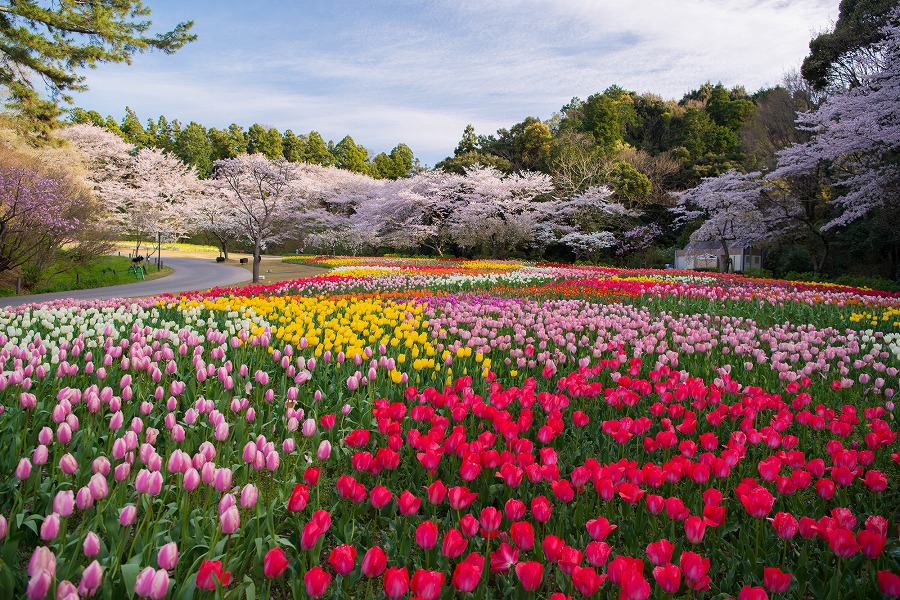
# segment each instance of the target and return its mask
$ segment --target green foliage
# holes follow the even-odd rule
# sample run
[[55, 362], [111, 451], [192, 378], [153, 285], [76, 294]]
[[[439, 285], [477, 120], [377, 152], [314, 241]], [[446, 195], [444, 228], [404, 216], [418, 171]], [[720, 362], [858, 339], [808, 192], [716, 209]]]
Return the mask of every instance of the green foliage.
[[206, 178], [212, 174], [213, 152], [213, 147], [206, 130], [199, 123], [191, 122], [178, 136], [175, 142], [175, 154], [184, 162], [195, 166], [199, 177]]
[[[189, 32], [194, 22], [179, 23], [170, 31], [152, 37], [147, 33], [152, 23], [145, 18], [151, 13], [141, 0], [97, 0], [90, 2], [40, 2], [36, 0], [17, 0], [0, 4], [0, 51], [3, 67], [0, 71], [0, 83], [9, 91], [9, 103], [23, 118], [22, 122], [44, 135], [54, 126], [60, 114], [56, 99], [71, 102], [70, 92], [87, 89], [80, 71], [98, 64], [129, 62], [135, 53], [151, 49], [172, 53], [197, 38]], [[50, 100], [43, 99], [32, 83], [36, 79], [44, 82], [50, 93]]]
[[468, 124], [466, 126], [461, 140], [454, 151], [454, 156], [459, 156], [467, 153], [476, 152], [478, 147], [478, 139], [472, 124]]
[[365, 173], [367, 171], [368, 153], [365, 148], [356, 144], [352, 137], [348, 135], [343, 138], [335, 147], [334, 155], [337, 167], [355, 172]]
[[323, 166], [331, 166], [335, 161], [327, 145], [319, 132], [315, 131], [311, 131], [309, 135], [308, 140], [301, 158], [302, 161], [312, 164], [317, 164]]
[[839, 16], [832, 31], [819, 34], [809, 43], [810, 53], [804, 60], [801, 69], [801, 73], [804, 79], [817, 89], [821, 90], [831, 85], [839, 85], [854, 86], [859, 84], [859, 73], [853, 69], [853, 54], [868, 45], [881, 39], [880, 28], [887, 23], [887, 14], [898, 5], [896, 0], [841, 0], [839, 8]]
[[651, 181], [647, 176], [640, 172], [627, 162], [618, 162], [615, 166], [612, 172], [612, 182], [616, 197], [627, 204], [633, 204], [649, 196], [651, 189]]
[[274, 128], [267, 129], [258, 124], [254, 124], [248, 129], [247, 142], [247, 153], [252, 154], [262, 154], [271, 159], [279, 158], [283, 157], [282, 135]]
[[439, 162], [435, 166], [436, 169], [440, 169], [451, 173], [464, 174], [466, 168], [472, 167], [476, 165], [489, 166], [493, 167], [504, 173], [511, 173], [513, 170], [511, 163], [507, 160], [495, 155], [474, 151], [472, 152], [466, 152], [457, 156], [447, 158]]

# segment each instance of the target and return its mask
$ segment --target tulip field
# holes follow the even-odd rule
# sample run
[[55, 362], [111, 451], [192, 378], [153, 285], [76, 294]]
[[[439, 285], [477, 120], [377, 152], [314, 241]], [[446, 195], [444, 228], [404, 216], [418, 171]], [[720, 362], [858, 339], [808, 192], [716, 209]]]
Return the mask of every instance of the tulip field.
[[424, 598], [581, 598], [832, 599], [900, 597], [900, 455], [893, 399], [900, 387], [900, 295], [824, 284], [786, 282], [720, 274], [461, 260], [322, 257], [309, 262], [333, 268], [326, 275], [290, 282], [135, 300], [73, 301], [0, 310], [0, 574], [0, 598]]

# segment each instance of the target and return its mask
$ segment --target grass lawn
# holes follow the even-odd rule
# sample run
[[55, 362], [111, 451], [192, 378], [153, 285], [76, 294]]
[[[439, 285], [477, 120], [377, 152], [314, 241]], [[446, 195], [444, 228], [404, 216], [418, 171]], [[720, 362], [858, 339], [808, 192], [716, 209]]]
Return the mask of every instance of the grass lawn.
[[[131, 283], [139, 280], [128, 270], [132, 263], [127, 256], [101, 256], [89, 262], [83, 263], [68, 262], [54, 269], [55, 273], [42, 281], [32, 290], [22, 290], [28, 293], [43, 293], [95, 288]], [[157, 279], [173, 273], [173, 268], [165, 267], [158, 271], [155, 265], [146, 265], [146, 279]], [[6, 278], [0, 282], [0, 296], [15, 296], [15, 278]]]

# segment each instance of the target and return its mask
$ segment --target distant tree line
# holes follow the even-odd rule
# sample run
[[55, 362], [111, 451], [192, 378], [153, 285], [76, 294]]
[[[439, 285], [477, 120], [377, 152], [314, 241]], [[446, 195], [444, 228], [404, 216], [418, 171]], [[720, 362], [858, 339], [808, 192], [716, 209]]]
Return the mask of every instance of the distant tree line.
[[300, 162], [325, 166], [333, 166], [379, 179], [395, 179], [412, 175], [422, 168], [407, 144], [399, 143], [388, 153], [383, 152], [373, 156], [364, 146], [358, 145], [349, 134], [336, 143], [330, 140], [326, 142], [318, 131], [298, 135], [289, 129], [283, 132], [256, 123], [247, 128], [232, 123], [228, 128], [209, 128], [192, 121], [185, 126], [177, 120], [161, 116], [156, 120], [149, 118], [144, 125], [137, 114], [128, 106], [121, 121], [117, 121], [111, 116], [104, 117], [97, 112], [76, 107], [70, 111], [70, 122], [74, 124], [92, 124], [118, 135], [126, 142], [138, 148], [156, 148], [172, 154], [195, 168], [198, 176], [204, 178], [211, 177], [215, 161], [233, 158], [241, 154], [261, 154], [272, 160], [280, 158], [293, 163]]

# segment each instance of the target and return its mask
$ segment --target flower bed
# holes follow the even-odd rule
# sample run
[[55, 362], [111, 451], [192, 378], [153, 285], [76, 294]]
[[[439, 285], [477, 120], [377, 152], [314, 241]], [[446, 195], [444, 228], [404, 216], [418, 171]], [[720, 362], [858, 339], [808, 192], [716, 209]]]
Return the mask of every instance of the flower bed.
[[691, 273], [489, 262], [342, 259], [328, 276], [277, 284], [133, 301], [61, 302], [0, 312], [0, 419], [9, 450], [1, 457], [0, 588], [9, 596], [192, 598], [196, 596], [432, 598], [571, 597], [843, 598], [900, 596], [900, 468], [893, 399], [899, 385], [900, 335], [893, 324], [900, 298], [868, 290]]

